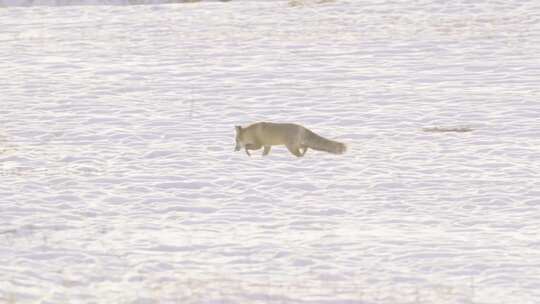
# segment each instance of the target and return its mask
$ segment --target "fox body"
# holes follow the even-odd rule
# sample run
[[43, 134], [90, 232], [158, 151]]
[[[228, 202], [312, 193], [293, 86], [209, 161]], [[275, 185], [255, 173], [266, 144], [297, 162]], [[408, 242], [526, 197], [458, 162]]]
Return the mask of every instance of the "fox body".
[[279, 123], [259, 122], [250, 125], [244, 128], [240, 126], [236, 126], [236, 144], [235, 151], [240, 151], [243, 147], [246, 153], [251, 156], [249, 150], [256, 150], [264, 148], [263, 155], [267, 155], [270, 151], [272, 145], [285, 145], [292, 154], [298, 157], [303, 157], [309, 148], [320, 151], [324, 151], [335, 154], [341, 154], [345, 152], [346, 148], [345, 144], [325, 138], [300, 125], [289, 123]]

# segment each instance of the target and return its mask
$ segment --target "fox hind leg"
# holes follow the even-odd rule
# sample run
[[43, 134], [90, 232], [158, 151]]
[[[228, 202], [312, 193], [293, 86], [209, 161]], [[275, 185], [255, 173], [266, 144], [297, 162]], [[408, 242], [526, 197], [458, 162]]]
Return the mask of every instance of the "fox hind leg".
[[286, 145], [287, 149], [294, 155], [298, 157], [302, 157], [304, 155], [300, 152], [300, 148], [296, 146], [290, 145]]
[[271, 149], [271, 146], [264, 146], [263, 154], [261, 155], [265, 156], [268, 155]]

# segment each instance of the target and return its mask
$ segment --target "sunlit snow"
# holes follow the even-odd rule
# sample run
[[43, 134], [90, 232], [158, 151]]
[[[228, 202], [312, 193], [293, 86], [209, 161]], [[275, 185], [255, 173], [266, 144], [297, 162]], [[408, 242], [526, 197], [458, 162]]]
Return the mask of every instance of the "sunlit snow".
[[[141, 5], [123, 5], [130, 1], [30, 1], [0, 0], [0, 111], [0, 303], [426, 303], [540, 303], [540, 3], [536, 1], [244, 1]], [[347, 143], [347, 154], [335, 155], [309, 150], [304, 158], [296, 158], [284, 148], [274, 147], [269, 156], [234, 152], [234, 126], [258, 121], [298, 122], [324, 136]]]

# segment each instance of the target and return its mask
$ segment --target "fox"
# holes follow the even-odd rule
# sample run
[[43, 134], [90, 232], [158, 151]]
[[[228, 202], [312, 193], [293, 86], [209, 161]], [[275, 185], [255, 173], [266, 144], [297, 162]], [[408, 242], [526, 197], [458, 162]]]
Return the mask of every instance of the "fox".
[[303, 157], [309, 148], [316, 150], [323, 151], [335, 154], [341, 154], [345, 153], [347, 148], [345, 144], [333, 140], [327, 139], [300, 125], [291, 123], [256, 122], [246, 127], [239, 126], [235, 126], [236, 134], [236, 142], [235, 151], [239, 151], [243, 148], [247, 155], [251, 157], [249, 150], [258, 150], [264, 148], [262, 155], [265, 156], [269, 154], [272, 146], [279, 145], [285, 145], [289, 152], [298, 157]]

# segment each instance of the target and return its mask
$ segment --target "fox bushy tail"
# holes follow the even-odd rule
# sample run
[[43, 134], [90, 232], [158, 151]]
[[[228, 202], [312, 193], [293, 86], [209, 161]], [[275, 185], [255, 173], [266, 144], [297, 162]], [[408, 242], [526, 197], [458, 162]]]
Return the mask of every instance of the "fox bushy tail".
[[327, 139], [311, 131], [306, 129], [306, 135], [305, 144], [310, 148], [316, 150], [323, 151], [335, 154], [344, 154], [347, 148], [345, 144], [335, 141]]

